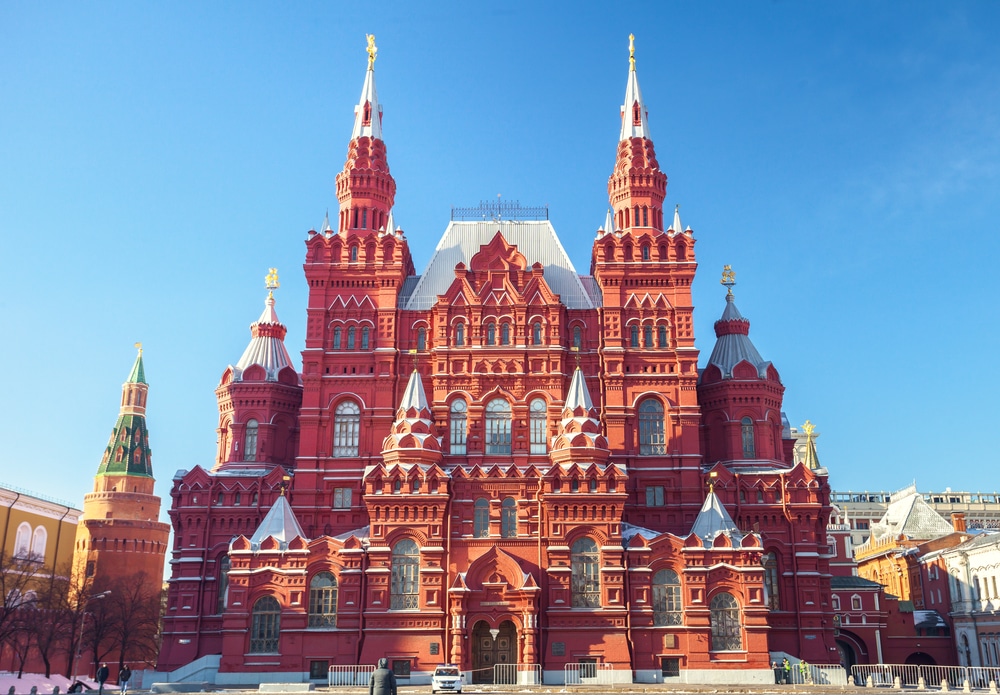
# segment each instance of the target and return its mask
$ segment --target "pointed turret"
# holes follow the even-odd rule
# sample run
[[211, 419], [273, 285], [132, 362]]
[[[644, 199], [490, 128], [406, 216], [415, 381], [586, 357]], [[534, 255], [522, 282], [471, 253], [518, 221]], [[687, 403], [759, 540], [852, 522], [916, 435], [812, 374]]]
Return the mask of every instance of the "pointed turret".
[[277, 381], [279, 373], [284, 369], [292, 367], [290, 356], [283, 342], [288, 330], [278, 319], [275, 309], [275, 300], [273, 291], [278, 285], [276, 269], [270, 269], [274, 280], [268, 280], [268, 295], [265, 301], [265, 308], [259, 319], [250, 326], [251, 340], [235, 367], [233, 375], [233, 381], [242, 381], [247, 370], [255, 365], [263, 368], [265, 381]]
[[379, 229], [385, 227], [387, 218], [393, 205], [396, 184], [390, 173], [387, 161], [385, 144], [382, 139], [382, 113], [375, 86], [374, 64], [377, 53], [374, 35], [368, 35], [368, 65], [359, 102], [355, 109], [355, 120], [344, 169], [336, 176], [336, 189], [340, 206], [338, 232], [352, 231], [377, 233]]
[[[742, 316], [735, 304], [732, 290], [735, 274], [730, 270], [730, 266], [725, 266], [723, 282], [728, 288], [725, 308], [721, 317], [714, 325], [717, 341], [707, 365], [717, 367], [723, 379], [734, 379], [734, 367], [743, 362], [753, 367], [758, 378], [767, 378], [769, 368], [772, 368], [771, 362], [764, 360], [749, 338], [750, 321]], [[726, 271], [731, 274], [728, 281], [725, 275]]]
[[251, 548], [255, 550], [259, 549], [262, 542], [268, 538], [273, 537], [279, 544], [279, 549], [285, 549], [290, 541], [297, 537], [306, 538], [283, 490], [281, 495], [277, 499], [263, 519], [251, 538]]
[[699, 537], [705, 547], [711, 547], [716, 537], [720, 534], [729, 535], [735, 546], [739, 543], [743, 536], [730, 515], [714, 492], [714, 488], [710, 486], [709, 491], [690, 532]]
[[673, 234], [680, 234], [683, 230], [679, 214], [679, 205], [675, 205], [675, 211], [673, 221], [670, 230]]
[[815, 440], [814, 433], [815, 427], [808, 419], [803, 426], [803, 430], [806, 434], [806, 448], [802, 463], [805, 467], [812, 470], [817, 470], [821, 468], [815, 444]]
[[393, 463], [401, 464], [414, 463], [430, 464], [440, 462], [441, 458], [441, 445], [434, 426], [432, 413], [428, 404], [419, 371], [413, 369], [403, 394], [389, 435], [383, 442], [383, 457], [387, 465]]
[[582, 370], [577, 366], [567, 391], [558, 433], [552, 440], [551, 453], [553, 463], [572, 464], [605, 463], [610, 455], [609, 446], [599, 419], [599, 414], [594, 405]]
[[663, 216], [662, 207], [666, 191], [667, 177], [659, 168], [649, 130], [647, 109], [642, 99], [635, 64], [634, 37], [630, 34], [630, 65], [624, 103], [621, 110], [622, 122], [616, 164], [608, 185], [609, 198], [613, 208], [617, 228], [626, 231], [639, 228], [663, 230]]
[[152, 478], [151, 458], [145, 419], [145, 408], [148, 391], [148, 385], [145, 380], [141, 344], [137, 343], [138, 353], [132, 369], [122, 388], [122, 397], [119, 416], [98, 469], [97, 475], [131, 475]]

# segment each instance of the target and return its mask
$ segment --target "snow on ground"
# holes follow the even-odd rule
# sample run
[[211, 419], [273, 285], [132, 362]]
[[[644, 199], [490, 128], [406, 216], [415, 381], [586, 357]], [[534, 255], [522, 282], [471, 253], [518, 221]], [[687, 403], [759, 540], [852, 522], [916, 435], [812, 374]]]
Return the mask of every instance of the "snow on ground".
[[[15, 672], [0, 671], [0, 695], [7, 695], [13, 685], [15, 695], [29, 695], [33, 686], [37, 688], [38, 695], [50, 695], [54, 692], [54, 688], [58, 685], [60, 694], [66, 693], [70, 682], [66, 677], [54, 674], [48, 678], [41, 674], [24, 673], [20, 679]], [[88, 687], [96, 689], [96, 684], [89, 679], [80, 678]], [[117, 686], [113, 689], [117, 693]], [[106, 691], [111, 690], [106, 687]]]

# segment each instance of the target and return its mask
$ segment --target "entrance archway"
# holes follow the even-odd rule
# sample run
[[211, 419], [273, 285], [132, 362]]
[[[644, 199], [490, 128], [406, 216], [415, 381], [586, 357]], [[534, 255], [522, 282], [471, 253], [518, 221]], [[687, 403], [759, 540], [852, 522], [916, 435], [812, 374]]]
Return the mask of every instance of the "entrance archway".
[[474, 626], [472, 636], [472, 683], [478, 683], [489, 684], [493, 683], [494, 671], [493, 666], [498, 663], [508, 663], [513, 664], [517, 662], [517, 631], [513, 622], [509, 620], [502, 621], [497, 628], [492, 628], [486, 621], [480, 620]]
[[858, 662], [857, 657], [853, 648], [847, 641], [837, 639], [836, 642], [841, 664], [849, 675], [851, 672], [851, 668]]

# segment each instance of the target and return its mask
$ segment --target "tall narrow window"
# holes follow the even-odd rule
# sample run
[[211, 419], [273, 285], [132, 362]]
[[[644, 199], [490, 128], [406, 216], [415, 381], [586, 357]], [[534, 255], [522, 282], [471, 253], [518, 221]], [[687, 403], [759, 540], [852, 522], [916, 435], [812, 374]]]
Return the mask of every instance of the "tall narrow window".
[[[355, 263], [358, 259], [358, 246], [353, 244], [350, 248], [350, 261]], [[357, 217], [357, 211], [355, 211], [355, 217]]]
[[244, 445], [244, 460], [248, 462], [256, 462], [258, 431], [258, 423], [256, 419], [251, 419], [246, 422]]
[[320, 628], [336, 628], [337, 594], [337, 580], [331, 572], [320, 572], [314, 576], [310, 582], [308, 626]]
[[404, 539], [397, 542], [392, 548], [391, 565], [390, 610], [413, 610], [418, 608], [419, 551], [415, 542], [410, 539]]
[[[642, 260], [646, 261], [650, 260], [650, 247], [647, 245], [642, 245], [641, 250]], [[643, 212], [643, 226], [648, 226], [647, 221], [647, 211], [644, 207]]]
[[742, 447], [742, 454], [744, 459], [751, 459], [756, 457], [754, 430], [753, 420], [749, 417], [744, 417], [741, 421]]
[[634, 324], [630, 326], [630, 347], [639, 347], [639, 329], [638, 325]]
[[333, 427], [334, 431], [333, 452], [333, 457], [352, 457], [358, 455], [359, 432], [360, 426], [360, 409], [354, 401], [346, 401], [337, 406], [335, 413]]
[[592, 608], [600, 606], [599, 555], [596, 542], [587, 536], [574, 542], [571, 549], [571, 594], [573, 607]]
[[532, 326], [532, 344], [538, 346], [536, 345], [541, 345], [541, 325], [539, 322], [535, 322]]
[[347, 339], [347, 350], [354, 350], [356, 342], [356, 330], [353, 326], [348, 328]]
[[723, 592], [714, 596], [710, 603], [711, 645], [711, 651], [739, 651], [742, 647], [739, 607], [736, 600], [731, 594]]
[[464, 323], [457, 323], [455, 331], [455, 346], [464, 346], [465, 342], [465, 330]]
[[659, 325], [658, 328], [658, 347], [663, 348], [668, 347], [667, 332], [667, 327], [664, 325]]
[[227, 606], [229, 583], [229, 573], [231, 565], [230, 556], [227, 554], [221, 556], [219, 560], [219, 565], [217, 595], [217, 614], [223, 614]]
[[277, 653], [280, 631], [280, 606], [277, 600], [272, 596], [264, 596], [256, 601], [253, 606], [250, 636], [250, 653]]
[[650, 348], [653, 347], [653, 329], [652, 325], [645, 325], [643, 328], [643, 339], [644, 347]]
[[503, 323], [501, 326], [501, 345], [510, 345], [510, 325], [507, 323]]
[[458, 399], [451, 403], [449, 421], [449, 435], [450, 445], [449, 452], [453, 455], [463, 455], [467, 453], [466, 443], [467, 429], [467, 403], [462, 399]]
[[477, 538], [484, 538], [489, 536], [489, 501], [485, 498], [479, 498], [474, 502], [473, 536]]
[[426, 350], [426, 329], [422, 327], [417, 330], [417, 350], [422, 351]]
[[578, 350], [582, 348], [582, 334], [580, 326], [573, 326], [573, 342], [572, 346]]
[[640, 455], [661, 455], [665, 453], [664, 419], [664, 411], [663, 406], [657, 399], [649, 398], [640, 403], [639, 410], [639, 435]]
[[662, 569], [655, 574], [653, 580], [653, 594], [654, 626], [681, 625], [681, 590], [679, 578], [675, 571], [668, 569]]
[[485, 418], [486, 430], [486, 454], [511, 454], [511, 406], [507, 401], [501, 398], [492, 399], [487, 405]]
[[764, 569], [764, 595], [765, 603], [771, 610], [780, 610], [779, 583], [779, 577], [777, 561], [774, 553], [767, 553], [763, 555], [761, 562]]
[[333, 350], [340, 350], [342, 345], [342, 330], [339, 326], [334, 328], [333, 337]]
[[370, 327], [365, 326], [362, 328], [361, 345], [361, 349], [365, 350], [369, 349], [370, 345]]
[[517, 521], [516, 516], [517, 508], [516, 501], [509, 497], [504, 499], [501, 505], [501, 537], [508, 538], [516, 537], [517, 533]]
[[530, 438], [530, 454], [547, 454], [547, 405], [544, 399], [539, 398], [531, 400], [529, 408]]
[[38, 562], [44, 562], [47, 542], [47, 531], [44, 526], [38, 525], [34, 530], [32, 534], [30, 556], [34, 560]]
[[496, 339], [496, 327], [494, 323], [488, 323], [487, 326], [487, 345], [495, 345]]
[[[643, 226], [648, 226], [648, 208], [643, 206], [642, 210], [642, 214]], [[644, 260], [649, 260], [648, 247], [645, 247], [644, 255]]]

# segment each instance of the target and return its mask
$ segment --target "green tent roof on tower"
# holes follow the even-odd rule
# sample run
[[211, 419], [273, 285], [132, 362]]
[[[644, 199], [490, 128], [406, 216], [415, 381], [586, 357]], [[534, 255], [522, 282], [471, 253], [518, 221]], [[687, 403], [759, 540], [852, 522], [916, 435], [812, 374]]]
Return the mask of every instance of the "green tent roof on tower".
[[120, 412], [96, 475], [124, 475], [152, 477], [151, 455], [145, 419], [145, 410], [148, 387], [144, 373], [141, 344], [136, 343], [139, 353], [127, 380], [123, 385]]

